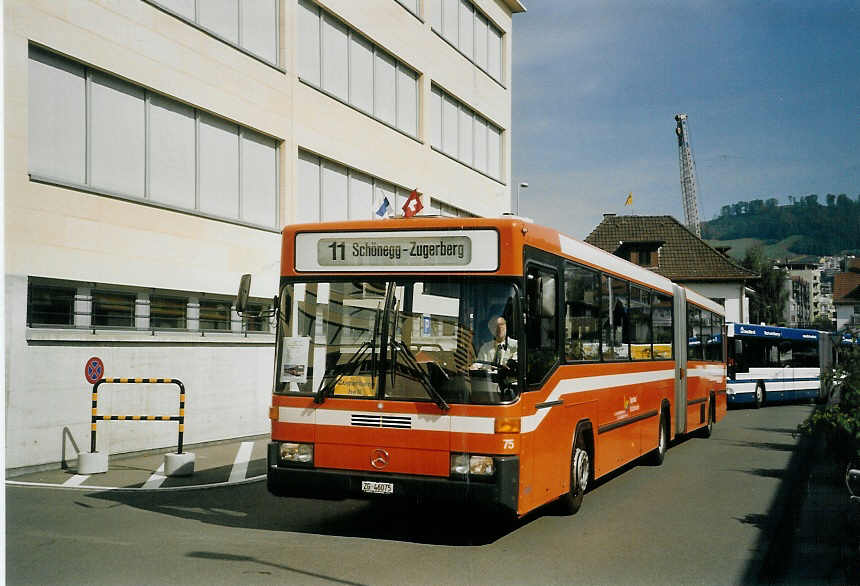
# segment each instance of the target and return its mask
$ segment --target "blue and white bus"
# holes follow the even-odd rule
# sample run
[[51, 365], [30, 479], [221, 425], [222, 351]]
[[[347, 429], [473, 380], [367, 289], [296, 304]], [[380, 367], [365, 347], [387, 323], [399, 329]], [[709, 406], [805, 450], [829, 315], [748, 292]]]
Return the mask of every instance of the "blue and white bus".
[[728, 404], [751, 404], [758, 408], [764, 404], [809, 399], [822, 400], [826, 398], [821, 386], [821, 372], [833, 364], [833, 349], [831, 337], [827, 333], [814, 330], [734, 323], [728, 323], [727, 327], [728, 345], [728, 365], [727, 396]]

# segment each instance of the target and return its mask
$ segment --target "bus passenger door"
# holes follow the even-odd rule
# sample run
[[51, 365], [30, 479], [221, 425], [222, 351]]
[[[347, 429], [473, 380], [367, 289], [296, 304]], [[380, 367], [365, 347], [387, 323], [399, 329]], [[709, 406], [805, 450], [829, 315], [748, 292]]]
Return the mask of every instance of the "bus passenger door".
[[686, 323], [687, 312], [685, 290], [677, 285], [673, 284], [674, 301], [673, 305], [675, 333], [674, 342], [675, 374], [675, 383], [674, 406], [672, 417], [674, 421], [674, 429], [676, 434], [685, 433], [687, 426], [687, 349], [688, 339]]

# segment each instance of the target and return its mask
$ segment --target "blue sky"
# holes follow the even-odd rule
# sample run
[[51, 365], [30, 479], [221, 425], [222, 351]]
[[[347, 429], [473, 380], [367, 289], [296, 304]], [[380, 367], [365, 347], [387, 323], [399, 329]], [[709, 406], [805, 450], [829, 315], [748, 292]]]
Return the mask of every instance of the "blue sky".
[[[699, 184], [700, 218], [713, 219], [723, 205], [749, 199], [775, 197], [785, 204], [789, 195], [840, 193], [860, 195], [860, 2], [818, 0], [773, 2], [721, 0], [647, 1], [625, 0], [524, 0], [529, 12], [514, 16], [513, 61], [512, 186], [524, 181], [530, 186], [520, 191], [520, 213], [581, 239], [599, 223], [604, 212], [667, 215], [683, 220], [674, 114], [686, 112]], [[635, 205], [625, 208], [624, 199], [632, 191]]]

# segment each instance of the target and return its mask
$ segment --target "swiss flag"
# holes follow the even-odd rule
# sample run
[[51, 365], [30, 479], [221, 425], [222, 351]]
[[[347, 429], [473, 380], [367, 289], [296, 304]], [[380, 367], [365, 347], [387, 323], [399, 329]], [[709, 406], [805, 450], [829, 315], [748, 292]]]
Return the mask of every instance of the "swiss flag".
[[402, 208], [404, 213], [404, 217], [409, 218], [419, 213], [424, 207], [421, 201], [421, 194], [414, 188]]

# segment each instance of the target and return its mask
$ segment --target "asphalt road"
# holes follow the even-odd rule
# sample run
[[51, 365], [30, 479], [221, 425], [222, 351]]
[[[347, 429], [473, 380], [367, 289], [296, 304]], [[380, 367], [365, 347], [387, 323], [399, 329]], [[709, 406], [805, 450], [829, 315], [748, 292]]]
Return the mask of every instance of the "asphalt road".
[[492, 523], [474, 512], [430, 505], [419, 508], [355, 501], [333, 502], [274, 498], [267, 493], [264, 483], [175, 492], [98, 492], [7, 486], [7, 583], [12, 584], [482, 584], [738, 584], [759, 580], [764, 567], [772, 576], [790, 561], [779, 556], [786, 531], [784, 511], [798, 442], [791, 433], [813, 408], [809, 405], [792, 405], [729, 412], [709, 439], [691, 437], [672, 446], [662, 467], [635, 464], [599, 483], [586, 495], [583, 507], [576, 516], [560, 516], [548, 508], [510, 525]]

